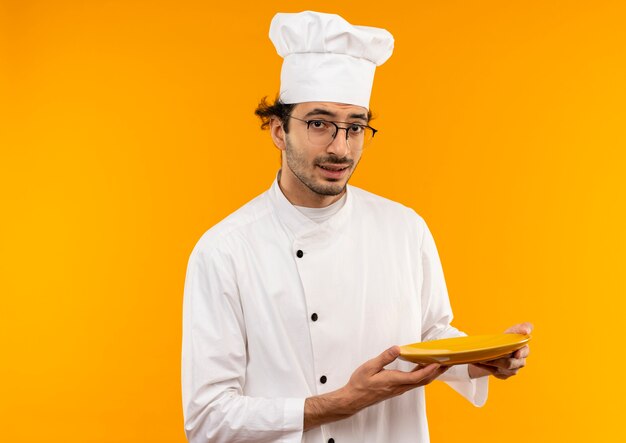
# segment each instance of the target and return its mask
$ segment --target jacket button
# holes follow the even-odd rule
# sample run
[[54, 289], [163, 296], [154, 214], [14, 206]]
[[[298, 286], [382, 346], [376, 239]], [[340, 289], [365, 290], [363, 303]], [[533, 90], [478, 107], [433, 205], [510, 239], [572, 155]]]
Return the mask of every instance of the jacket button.
[[332, 438], [331, 437], [328, 441], [328, 443], [335, 443], [335, 440]]
[[302, 258], [304, 254], [302, 250], [298, 250], [296, 254], [298, 258]]
[[327, 377], [323, 375], [323, 376], [320, 377], [320, 383], [325, 384], [327, 380]]
[[314, 312], [311, 316], [311, 320], [314, 321], [314, 322], [318, 320], [318, 315], [315, 313]]

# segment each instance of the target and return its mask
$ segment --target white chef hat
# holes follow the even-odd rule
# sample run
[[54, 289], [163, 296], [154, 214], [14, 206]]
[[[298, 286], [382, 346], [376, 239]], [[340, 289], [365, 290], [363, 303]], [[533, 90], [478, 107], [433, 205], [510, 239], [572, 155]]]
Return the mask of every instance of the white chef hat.
[[269, 36], [279, 55], [284, 58], [281, 75], [280, 99], [285, 103], [297, 103], [315, 101], [324, 101], [351, 104], [368, 108], [376, 65], [382, 65], [392, 54], [394, 43], [393, 36], [385, 29], [352, 25], [338, 15], [306, 11], [299, 13], [279, 13], [274, 16], [270, 26]]

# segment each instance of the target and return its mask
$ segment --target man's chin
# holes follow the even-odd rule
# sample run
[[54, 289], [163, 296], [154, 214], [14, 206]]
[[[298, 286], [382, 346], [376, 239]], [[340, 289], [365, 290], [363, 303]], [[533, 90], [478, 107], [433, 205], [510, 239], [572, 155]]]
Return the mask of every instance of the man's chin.
[[336, 196], [344, 192], [347, 183], [336, 181], [338, 182], [328, 183], [328, 180], [326, 183], [317, 185], [313, 187], [309, 187], [312, 191], [320, 195], [329, 196]]

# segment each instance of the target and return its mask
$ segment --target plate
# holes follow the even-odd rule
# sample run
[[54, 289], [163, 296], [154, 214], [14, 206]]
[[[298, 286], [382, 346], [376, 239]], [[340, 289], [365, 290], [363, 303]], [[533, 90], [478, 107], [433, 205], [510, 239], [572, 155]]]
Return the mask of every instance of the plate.
[[400, 358], [410, 362], [423, 364], [438, 363], [447, 366], [493, 360], [510, 354], [526, 345], [530, 339], [530, 335], [504, 333], [506, 334], [467, 336], [422, 342], [401, 346]]

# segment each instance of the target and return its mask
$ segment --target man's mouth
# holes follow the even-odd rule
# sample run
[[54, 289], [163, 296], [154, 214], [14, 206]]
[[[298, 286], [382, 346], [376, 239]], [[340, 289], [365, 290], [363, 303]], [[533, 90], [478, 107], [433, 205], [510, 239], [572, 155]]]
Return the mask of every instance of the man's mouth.
[[336, 172], [345, 170], [349, 168], [351, 166], [347, 165], [332, 165], [334, 164], [328, 165], [317, 165], [324, 170]]
[[319, 166], [321, 175], [327, 180], [334, 181], [346, 179], [347, 173], [351, 166], [351, 164], [338, 164], [326, 163], [324, 164], [317, 164], [317, 168]]

